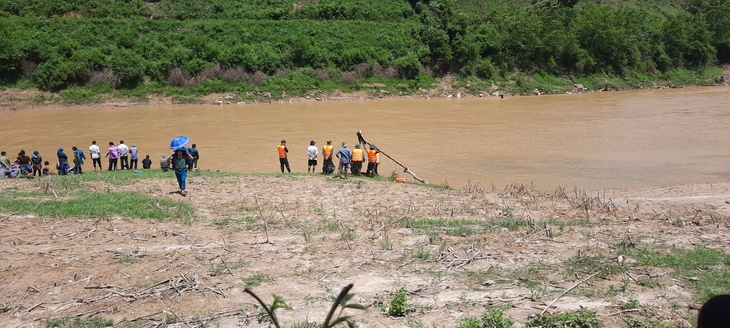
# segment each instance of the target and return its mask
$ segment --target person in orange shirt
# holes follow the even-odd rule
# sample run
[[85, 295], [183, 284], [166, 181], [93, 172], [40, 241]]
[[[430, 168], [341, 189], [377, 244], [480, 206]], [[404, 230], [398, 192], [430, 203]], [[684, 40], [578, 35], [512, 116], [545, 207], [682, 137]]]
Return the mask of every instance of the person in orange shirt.
[[288, 150], [286, 146], [286, 140], [281, 140], [281, 143], [277, 147], [280, 163], [281, 168], [281, 172], [284, 173], [284, 170], [285, 166], [287, 170], [290, 174], [291, 172], [290, 167], [288, 161], [287, 154], [288, 156]]
[[353, 175], [359, 176], [361, 172], [363, 160], [363, 151], [360, 144], [356, 144], [355, 147], [352, 152], [352, 160], [351, 171]]
[[331, 145], [332, 141], [331, 140], [327, 140], [327, 145], [325, 145], [322, 149], [322, 153], [324, 157], [323, 169], [322, 174], [327, 175], [331, 174], [334, 172], [335, 168], [333, 164], [332, 155], [333, 157], [333, 146]]
[[375, 144], [369, 144], [369, 149], [367, 150], [368, 164], [366, 172], [366, 174], [370, 177], [377, 175], [377, 164], [379, 161], [379, 152], [376, 147]]

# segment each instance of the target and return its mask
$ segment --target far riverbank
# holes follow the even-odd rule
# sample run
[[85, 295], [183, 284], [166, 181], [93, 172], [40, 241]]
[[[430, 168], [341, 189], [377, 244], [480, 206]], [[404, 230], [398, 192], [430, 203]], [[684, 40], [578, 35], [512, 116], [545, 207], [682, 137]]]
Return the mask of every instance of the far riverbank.
[[534, 75], [516, 74], [490, 80], [482, 80], [474, 77], [466, 78], [449, 75], [441, 78], [422, 77], [417, 81], [398, 79], [386, 79], [375, 81], [360, 81], [350, 84], [328, 82], [293, 90], [286, 90], [287, 83], [276, 83], [277, 76], [267, 77], [272, 83], [256, 86], [236, 84], [222, 84], [217, 81], [209, 81], [198, 87], [182, 88], [161, 85], [153, 82], [141, 84], [131, 89], [115, 89], [108, 86], [72, 86], [64, 90], [52, 92], [29, 87], [25, 83], [0, 89], [0, 110], [13, 110], [35, 108], [56, 108], [84, 106], [99, 108], [141, 106], [160, 106], [186, 104], [241, 105], [259, 103], [284, 103], [330, 101], [393, 99], [468, 98], [501, 98], [519, 96], [533, 96], [647, 89], [683, 88], [693, 86], [726, 86], [730, 79], [730, 66], [726, 65], [722, 67], [713, 67], [702, 71], [676, 70], [662, 74], [621, 77], [606, 75], [594, 75], [586, 77], [558, 77], [538, 74]]

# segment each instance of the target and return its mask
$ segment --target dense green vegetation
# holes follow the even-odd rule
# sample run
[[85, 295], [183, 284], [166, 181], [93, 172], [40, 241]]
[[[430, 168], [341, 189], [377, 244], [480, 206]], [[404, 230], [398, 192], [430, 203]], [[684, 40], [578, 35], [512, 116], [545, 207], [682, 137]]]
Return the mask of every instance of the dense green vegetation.
[[[709, 64], [730, 63], [730, 0], [663, 0], [645, 1], [617, 0], [596, 2], [591, 0], [494, 1], [482, 0], [408, 0], [331, 0], [295, 2], [288, 0], [162, 0], [158, 1], [126, 0], [103, 1], [97, 0], [8, 0], [0, 3], [0, 76], [2, 85], [58, 90], [79, 85], [101, 85], [111, 89], [138, 90], [144, 84], [153, 84], [152, 92], [162, 87], [186, 89], [204, 87], [205, 92], [243, 91], [260, 89], [303, 94], [331, 83], [338, 87], [377, 81], [415, 81], [404, 88], [412, 90], [434, 82], [431, 77], [449, 73], [488, 81], [493, 79], [510, 80], [514, 73], [568, 78], [569, 82], [596, 75], [623, 77], [667, 74], [678, 69], [701, 71]], [[281, 86], [291, 80], [289, 88]]]

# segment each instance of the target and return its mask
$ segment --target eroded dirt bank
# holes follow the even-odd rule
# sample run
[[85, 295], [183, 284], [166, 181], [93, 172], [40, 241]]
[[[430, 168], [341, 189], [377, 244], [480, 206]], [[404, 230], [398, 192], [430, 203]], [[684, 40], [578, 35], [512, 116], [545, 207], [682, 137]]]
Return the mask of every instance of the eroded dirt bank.
[[[194, 205], [194, 213], [179, 211], [173, 219], [162, 221], [124, 218], [112, 215], [95, 218], [42, 217], [5, 212], [0, 215], [0, 321], [4, 327], [39, 327], [48, 317], [98, 315], [113, 319], [119, 327], [152, 327], [245, 326], [258, 327], [256, 302], [241, 290], [248, 285], [269, 303], [273, 294], [282, 295], [296, 310], [279, 312], [280, 321], [286, 325], [306, 320], [322, 322], [332, 299], [345, 284], [354, 283], [355, 301], [371, 307], [364, 311], [350, 311], [360, 327], [457, 327], [463, 316], [481, 316], [487, 306], [504, 305], [519, 327], [556, 300], [547, 313], [575, 310], [582, 306], [595, 311], [606, 327], [625, 327], [628, 316], [684, 326], [693, 319], [702, 294], [698, 279], [667, 266], [645, 264], [630, 256], [648, 248], [663, 253], [701, 248], [729, 253], [728, 223], [730, 184], [707, 184], [584, 193], [578, 190], [537, 191], [517, 184], [493, 191], [478, 185], [455, 190], [363, 180], [342, 181], [318, 177], [241, 177], [192, 177], [186, 201]], [[157, 198], [184, 199], [175, 192], [173, 179], [145, 179], [123, 186], [101, 181], [83, 182], [80, 189], [131, 191]], [[407, 288], [410, 313], [405, 317], [390, 317], [381, 310], [399, 287]], [[42, 191], [39, 183], [20, 180], [3, 180], [0, 195], [17, 191]], [[575, 289], [558, 298], [563, 292], [582, 281]], [[50, 191], [43, 199], [55, 199]]]

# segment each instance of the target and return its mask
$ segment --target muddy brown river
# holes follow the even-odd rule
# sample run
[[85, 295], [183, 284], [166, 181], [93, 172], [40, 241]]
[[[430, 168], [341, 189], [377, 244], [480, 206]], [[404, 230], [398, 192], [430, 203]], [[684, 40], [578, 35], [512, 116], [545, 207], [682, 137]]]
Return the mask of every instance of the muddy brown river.
[[[459, 189], [469, 183], [479, 183], [489, 189], [493, 183], [499, 188], [511, 183], [532, 183], [539, 188], [552, 189], [558, 186], [592, 189], [626, 187], [660, 186], [685, 183], [726, 181], [730, 175], [730, 87], [667, 89], [511, 98], [415, 99], [281, 103], [275, 104], [146, 106], [108, 108], [50, 108], [0, 112], [2, 131], [0, 148], [13, 155], [24, 148], [28, 153], [37, 148], [45, 158], [56, 162], [55, 149], [62, 144], [69, 154], [72, 145], [88, 151], [91, 140], [97, 140], [104, 151], [109, 141], [136, 143], [142, 156], [149, 154], [157, 168], [161, 153], [167, 153], [170, 140], [177, 135], [188, 135], [201, 152], [200, 168], [240, 172], [279, 172], [276, 147], [281, 139], [287, 139], [293, 172], [306, 172], [306, 149], [311, 138], [321, 147], [331, 138], [336, 149], [343, 140], [352, 148], [357, 140], [356, 131], [363, 130], [364, 137], [432, 183], [446, 183]], [[399, 167], [384, 157], [380, 175], [388, 175]], [[84, 169], [92, 168], [88, 160]]]

